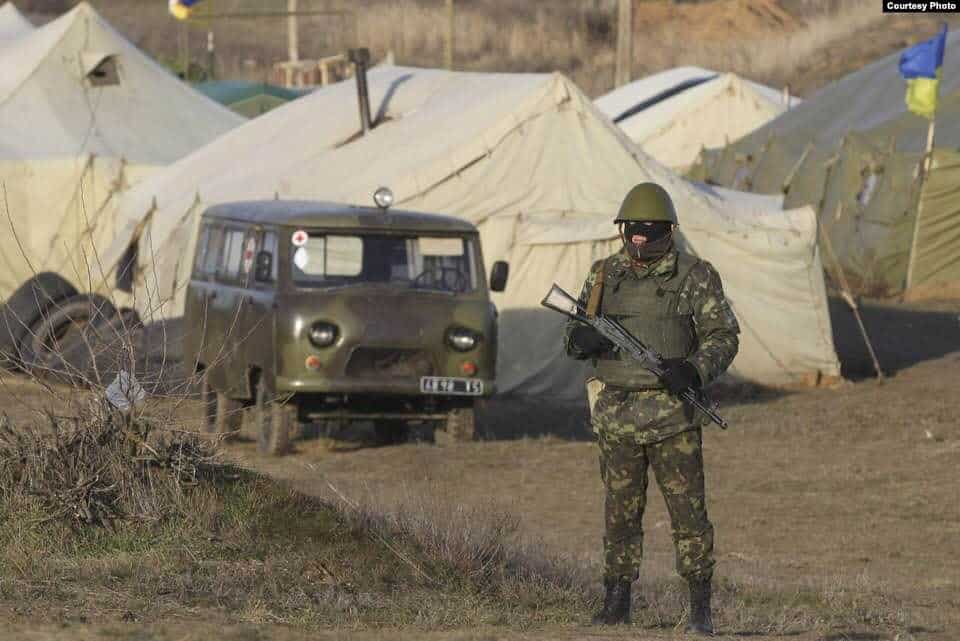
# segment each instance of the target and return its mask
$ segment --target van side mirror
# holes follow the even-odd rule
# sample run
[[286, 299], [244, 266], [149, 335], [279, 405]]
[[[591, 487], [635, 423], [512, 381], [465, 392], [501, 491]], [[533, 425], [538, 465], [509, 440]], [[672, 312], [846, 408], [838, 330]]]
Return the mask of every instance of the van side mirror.
[[257, 282], [270, 282], [272, 279], [273, 256], [271, 252], [267, 251], [261, 251], [256, 254], [255, 264], [254, 277]]
[[504, 261], [495, 261], [492, 267], [490, 279], [490, 287], [491, 291], [498, 292], [504, 291], [507, 283], [509, 272], [509, 264]]

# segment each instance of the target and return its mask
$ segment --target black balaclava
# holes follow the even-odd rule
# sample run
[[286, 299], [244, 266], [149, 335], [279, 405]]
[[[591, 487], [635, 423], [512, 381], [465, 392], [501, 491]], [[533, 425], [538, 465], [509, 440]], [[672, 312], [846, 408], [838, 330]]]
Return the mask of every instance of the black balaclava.
[[[646, 263], [655, 261], [664, 256], [672, 248], [673, 226], [671, 222], [624, 222], [621, 229], [621, 236], [627, 253], [635, 260]], [[632, 243], [631, 238], [637, 234], [645, 236], [648, 240], [642, 246], [638, 247]]]

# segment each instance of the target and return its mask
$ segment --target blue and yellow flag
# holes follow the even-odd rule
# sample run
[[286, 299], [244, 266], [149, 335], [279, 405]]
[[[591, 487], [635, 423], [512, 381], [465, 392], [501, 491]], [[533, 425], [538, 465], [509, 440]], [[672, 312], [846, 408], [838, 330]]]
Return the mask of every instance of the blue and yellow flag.
[[937, 108], [938, 91], [947, 35], [947, 27], [945, 23], [939, 34], [933, 38], [918, 44], [905, 51], [900, 58], [899, 65], [900, 72], [907, 81], [906, 103], [909, 110], [928, 119], [933, 119]]
[[169, 11], [174, 17], [180, 20], [185, 20], [189, 18], [192, 10], [192, 7], [203, 0], [169, 0]]

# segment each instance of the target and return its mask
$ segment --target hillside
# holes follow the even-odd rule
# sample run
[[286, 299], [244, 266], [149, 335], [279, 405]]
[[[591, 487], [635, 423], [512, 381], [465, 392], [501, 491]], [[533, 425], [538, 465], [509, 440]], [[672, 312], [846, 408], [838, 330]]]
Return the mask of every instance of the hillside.
[[[667, 68], [689, 64], [738, 73], [779, 88], [789, 83], [795, 95], [803, 95], [886, 54], [934, 33], [939, 18], [920, 15], [883, 15], [872, 0], [711, 0], [679, 4], [663, 1], [636, 2], [633, 76], [637, 77]], [[613, 88], [616, 6], [613, 0], [561, 0], [549, 3], [529, 3], [518, 0], [459, 0], [456, 22], [456, 68], [489, 71], [563, 71], [593, 96]], [[207, 31], [214, 33], [216, 76], [266, 79], [272, 62], [287, 58], [286, 21], [283, 17], [233, 18], [193, 22], [188, 27], [170, 18], [165, 3], [136, 0], [100, 0], [93, 3], [124, 34], [162, 61], [182, 70], [186, 50], [197, 73], [208, 67]], [[370, 47], [378, 59], [391, 50], [399, 63], [423, 66], [443, 65], [446, 19], [442, 0], [365, 0], [350, 3], [337, 0], [302, 0], [301, 11], [334, 13], [304, 16], [300, 21], [301, 58], [314, 59], [360, 45]], [[218, 0], [211, 5], [220, 14], [259, 10], [274, 11], [285, 9], [284, 1]], [[71, 0], [22, 0], [17, 4], [38, 23], [75, 3]]]

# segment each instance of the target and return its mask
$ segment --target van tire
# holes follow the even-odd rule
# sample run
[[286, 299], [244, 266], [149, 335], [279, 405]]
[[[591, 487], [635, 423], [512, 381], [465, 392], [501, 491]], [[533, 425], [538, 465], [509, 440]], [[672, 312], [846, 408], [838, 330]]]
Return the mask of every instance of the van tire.
[[216, 396], [216, 411], [215, 432], [226, 440], [228, 440], [238, 435], [242, 426], [243, 410], [243, 406], [242, 402], [228, 397], [224, 394], [218, 392]]
[[434, 440], [437, 445], [444, 446], [461, 442], [469, 442], [475, 440], [476, 424], [474, 407], [451, 409], [447, 414], [447, 418], [441, 424], [442, 429], [434, 430]]
[[297, 409], [295, 405], [281, 403], [274, 400], [265, 383], [261, 380], [257, 383], [254, 408], [252, 412], [254, 427], [257, 432], [258, 449], [262, 453], [277, 456], [286, 454], [289, 449], [290, 436], [297, 426]]
[[220, 435], [226, 440], [237, 435], [241, 429], [243, 414], [243, 402], [228, 397], [224, 393], [213, 390], [206, 376], [201, 378], [201, 405], [204, 410], [204, 429], [207, 433]]
[[30, 330], [56, 302], [78, 295], [77, 289], [59, 275], [51, 272], [43, 272], [33, 277], [18, 288], [7, 300], [0, 310], [0, 364], [20, 366], [20, 345], [29, 334]]

